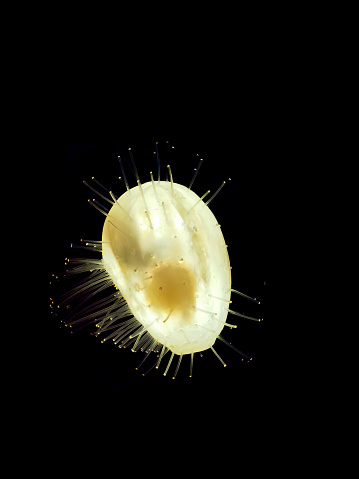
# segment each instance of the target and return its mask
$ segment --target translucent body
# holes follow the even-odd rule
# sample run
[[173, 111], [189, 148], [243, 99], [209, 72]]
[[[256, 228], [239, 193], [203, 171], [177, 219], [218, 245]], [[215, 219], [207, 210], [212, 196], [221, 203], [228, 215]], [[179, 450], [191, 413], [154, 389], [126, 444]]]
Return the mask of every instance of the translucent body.
[[103, 230], [103, 263], [112, 280], [125, 299], [133, 315], [147, 330], [155, 340], [169, 348], [173, 353], [181, 355], [201, 351], [211, 347], [222, 330], [228, 313], [231, 291], [231, 276], [229, 259], [223, 235], [216, 219], [210, 210], [193, 191], [181, 185], [165, 181], [157, 181], [143, 184], [125, 192], [112, 207], [107, 216]]

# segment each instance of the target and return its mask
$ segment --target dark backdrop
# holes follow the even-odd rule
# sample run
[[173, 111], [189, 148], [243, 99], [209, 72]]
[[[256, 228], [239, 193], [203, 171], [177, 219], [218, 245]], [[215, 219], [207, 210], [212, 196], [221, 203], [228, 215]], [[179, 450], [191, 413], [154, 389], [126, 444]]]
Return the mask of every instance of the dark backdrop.
[[[277, 335], [279, 327], [277, 315], [272, 306], [276, 292], [276, 264], [283, 239], [279, 234], [277, 209], [282, 194], [280, 176], [285, 176], [293, 132], [287, 97], [267, 85], [265, 93], [258, 85], [248, 85], [236, 96], [217, 95], [213, 102], [210, 92], [203, 94], [199, 102], [195, 94], [183, 101], [175, 95], [175, 101], [155, 97], [142, 101], [91, 102], [83, 98], [78, 103], [74, 94], [69, 101], [55, 101], [59, 112], [45, 140], [40, 141], [40, 147], [47, 158], [42, 193], [51, 206], [46, 214], [43, 270], [44, 288], [44, 308], [39, 316], [36, 378], [40, 388], [54, 392], [91, 391], [120, 391], [126, 394], [126, 401], [135, 401], [152, 391], [158, 399], [195, 397], [196, 402], [209, 401], [228, 406], [244, 395], [251, 395], [255, 400], [268, 394], [268, 386], [282, 381], [283, 360]], [[51, 291], [47, 284], [51, 274], [61, 272], [69, 244], [83, 238], [100, 240], [103, 218], [86, 200], [94, 195], [81, 183], [94, 177], [119, 195], [125, 188], [115, 179], [121, 175], [117, 160], [118, 153], [126, 157], [128, 147], [132, 147], [141, 180], [149, 181], [149, 170], [157, 171], [153, 154], [156, 140], [161, 147], [162, 173], [167, 163], [171, 163], [174, 180], [186, 184], [197, 164], [197, 153], [204, 161], [192, 189], [201, 196], [207, 189], [215, 190], [223, 180], [232, 179], [210, 206], [220, 224], [227, 243], [232, 267], [232, 284], [234, 288], [260, 299], [262, 304], [258, 306], [237, 297], [233, 299], [233, 310], [265, 318], [260, 324], [231, 316], [227, 319], [239, 325], [238, 329], [225, 331], [223, 335], [237, 347], [254, 358], [249, 364], [242, 363], [239, 355], [222, 344], [215, 345], [228, 366], [223, 367], [210, 351], [205, 352], [203, 358], [195, 357], [193, 378], [188, 379], [189, 361], [184, 357], [176, 381], [162, 375], [164, 364], [159, 371], [153, 370], [144, 378], [134, 367], [141, 361], [141, 354], [118, 349], [111, 344], [103, 344], [86, 331], [71, 336], [67, 328], [60, 329], [55, 319], [50, 317], [47, 306]], [[129, 182], [134, 186], [134, 178], [127, 169]], [[176, 149], [166, 152], [166, 141]]]

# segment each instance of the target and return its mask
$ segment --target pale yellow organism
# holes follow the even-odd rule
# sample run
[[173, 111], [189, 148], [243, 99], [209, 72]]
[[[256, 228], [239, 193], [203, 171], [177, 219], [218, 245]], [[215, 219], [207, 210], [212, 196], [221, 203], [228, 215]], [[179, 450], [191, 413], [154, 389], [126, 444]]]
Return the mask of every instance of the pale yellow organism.
[[[90, 272], [90, 276], [84, 280], [72, 291], [63, 297], [58, 307], [69, 308], [74, 299], [80, 300], [81, 308], [75, 307], [65, 319], [65, 324], [74, 327], [95, 323], [97, 327], [96, 335], [105, 335], [104, 341], [110, 339], [120, 347], [131, 346], [132, 351], [144, 350], [147, 359], [150, 352], [158, 353], [154, 365], [158, 368], [164, 356], [170, 353], [164, 375], [168, 372], [174, 355], [178, 355], [178, 362], [173, 377], [177, 374], [183, 355], [190, 355], [190, 376], [192, 376], [194, 354], [210, 348], [225, 367], [224, 362], [212, 346], [217, 339], [236, 349], [220, 335], [224, 326], [237, 327], [226, 322], [228, 313], [254, 320], [258, 319], [234, 312], [229, 307], [231, 300], [231, 291], [259, 303], [254, 299], [231, 289], [231, 268], [226, 244], [219, 224], [208, 205], [224, 185], [224, 181], [216, 192], [204, 203], [208, 190], [201, 198], [190, 189], [199, 169], [199, 164], [188, 188], [173, 181], [171, 169], [168, 165], [170, 181], [154, 180], [151, 172], [151, 181], [141, 184], [130, 150], [138, 185], [130, 189], [120, 160], [127, 191], [117, 199], [111, 191], [107, 192], [111, 200], [84, 181], [87, 186], [111, 206], [109, 210], [95, 200], [89, 202], [106, 216], [102, 234], [102, 241], [85, 241], [83, 248], [102, 253], [102, 259], [76, 259], [68, 262], [79, 263], [71, 272]], [[89, 299], [114, 284], [118, 292], [101, 298], [92, 304], [84, 306]], [[101, 184], [93, 178], [94, 182], [103, 188]], [[250, 358], [237, 350], [243, 357]]]
[[[229, 258], [223, 235], [216, 219], [211, 211], [202, 201], [193, 208], [199, 198], [194, 192], [181, 185], [164, 181], [153, 183], [149, 182], [131, 189], [121, 196], [111, 209], [105, 222], [103, 232], [103, 258], [104, 264], [114, 283], [121, 292], [134, 316], [144, 326], [154, 339], [178, 355], [193, 353], [207, 349], [212, 346], [223, 328], [228, 313], [231, 291], [231, 274]], [[218, 300], [214, 296], [222, 298]]]

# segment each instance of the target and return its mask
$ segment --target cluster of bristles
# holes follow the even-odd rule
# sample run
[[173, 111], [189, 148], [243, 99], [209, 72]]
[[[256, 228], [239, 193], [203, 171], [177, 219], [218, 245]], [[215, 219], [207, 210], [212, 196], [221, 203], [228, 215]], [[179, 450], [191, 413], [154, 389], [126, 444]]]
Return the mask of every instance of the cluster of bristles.
[[[133, 316], [125, 300], [119, 291], [104, 295], [105, 291], [109, 288], [113, 289], [114, 284], [104, 266], [102, 259], [88, 258], [65, 258], [65, 266], [72, 265], [71, 269], [67, 269], [63, 276], [69, 277], [75, 274], [86, 273], [87, 277], [77, 283], [73, 289], [60, 297], [56, 306], [54, 300], [50, 297], [50, 307], [53, 314], [58, 317], [58, 312], [66, 312], [60, 323], [71, 328], [72, 332], [77, 331], [91, 325], [95, 325], [97, 330], [90, 334], [97, 336], [105, 335], [101, 342], [112, 340], [114, 344], [121, 348], [131, 347], [132, 352], [142, 351], [146, 354], [136, 369], [142, 366], [152, 352], [156, 354], [156, 359], [143, 375], [145, 375], [154, 368], [158, 369], [162, 360], [167, 353], [171, 352], [167, 365], [163, 374], [167, 374], [175, 354], [167, 347], [154, 339], [143, 325]], [[71, 244], [71, 248], [84, 250], [102, 254], [102, 241], [80, 240], [81, 245]], [[111, 200], [107, 198], [94, 187], [83, 181], [87, 187], [112, 206], [118, 198], [93, 177], [93, 182], [110, 196]], [[242, 360], [251, 361], [250, 357], [236, 348], [219, 334], [218, 339], [237, 352], [242, 356]], [[95, 199], [89, 203], [106, 216], [109, 211]], [[228, 309], [229, 314], [256, 321], [261, 321], [262, 319], [249, 316]], [[190, 189], [196, 177], [203, 160], [201, 158], [189, 184]], [[182, 359], [182, 353], [179, 357], [172, 379], [176, 378]], [[258, 304], [257, 300], [233, 289], [231, 291]], [[122, 173], [127, 190], [130, 188], [119, 156]], [[192, 377], [194, 353], [190, 353], [190, 372], [188, 376]], [[226, 182], [223, 182], [206, 204], [210, 202], [219, 192]], [[133, 158], [132, 152], [130, 151], [131, 158], [136, 174], [137, 182], [139, 182], [138, 174]], [[225, 362], [212, 347], [213, 352], [222, 364], [226, 366]], [[89, 304], [90, 300], [100, 296], [102, 297]], [[157, 159], [159, 168], [159, 160], [158, 149], [156, 144]], [[58, 276], [52, 275], [51, 284], [53, 279], [59, 280]], [[173, 181], [171, 171], [169, 167], [171, 183]], [[231, 329], [238, 326], [230, 324]]]

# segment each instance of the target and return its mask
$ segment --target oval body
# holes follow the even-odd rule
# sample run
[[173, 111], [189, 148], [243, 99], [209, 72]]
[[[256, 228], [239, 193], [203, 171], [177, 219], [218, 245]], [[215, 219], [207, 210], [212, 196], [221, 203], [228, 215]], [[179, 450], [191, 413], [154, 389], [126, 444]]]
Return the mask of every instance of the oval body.
[[231, 273], [227, 248], [219, 225], [213, 213], [193, 191], [180, 184], [164, 181], [156, 181], [143, 184], [126, 191], [111, 208], [105, 221], [102, 238], [103, 263], [115, 285], [120, 291], [134, 316], [147, 330], [155, 340], [169, 348], [173, 353], [181, 355], [201, 351], [211, 347], [222, 330], [228, 313], [231, 291]]

